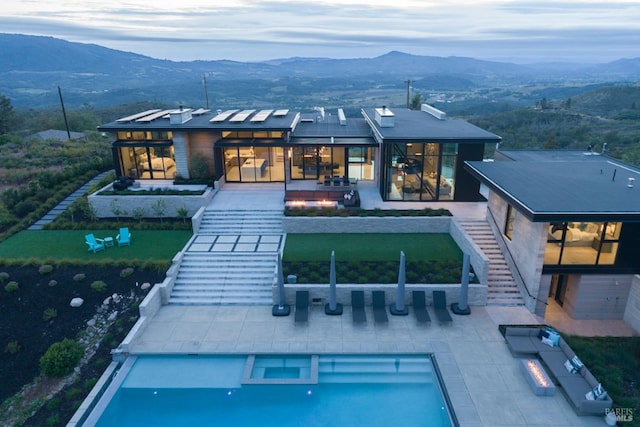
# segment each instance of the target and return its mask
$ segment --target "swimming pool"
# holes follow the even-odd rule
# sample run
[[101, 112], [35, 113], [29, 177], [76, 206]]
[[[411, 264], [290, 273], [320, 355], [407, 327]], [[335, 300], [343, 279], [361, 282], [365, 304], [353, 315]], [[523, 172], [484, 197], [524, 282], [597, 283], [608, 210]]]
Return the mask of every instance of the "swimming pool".
[[128, 358], [85, 425], [110, 426], [138, 426], [142, 425], [165, 426], [325, 426], [334, 424], [380, 426], [400, 425], [415, 426], [456, 426], [455, 415], [449, 410], [432, 358], [428, 355], [279, 355], [199, 356], [140, 356]]

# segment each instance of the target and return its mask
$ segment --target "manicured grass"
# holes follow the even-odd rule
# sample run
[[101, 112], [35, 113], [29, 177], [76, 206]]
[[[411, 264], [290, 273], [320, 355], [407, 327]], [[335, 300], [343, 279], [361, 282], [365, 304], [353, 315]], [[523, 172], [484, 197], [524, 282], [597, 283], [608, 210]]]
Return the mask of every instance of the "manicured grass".
[[[31, 231], [27, 230], [17, 234], [0, 243], [0, 259], [27, 259], [34, 258], [44, 260], [76, 260], [80, 261], [101, 260], [140, 260], [169, 261], [181, 250], [192, 235], [192, 231], [142, 231], [132, 230], [131, 246], [118, 247], [115, 238], [118, 233], [116, 229], [111, 232], [102, 231], [72, 230], [51, 230]], [[114, 247], [108, 247], [104, 250], [96, 253], [89, 252], [83, 236], [93, 232], [98, 239], [109, 236], [114, 238]]]
[[400, 251], [404, 251], [407, 262], [414, 261], [446, 261], [462, 259], [462, 252], [449, 234], [384, 234], [372, 233], [370, 234], [288, 234], [283, 257], [283, 261], [294, 262], [306, 261], [311, 262], [321, 262], [330, 260], [331, 250], [335, 251], [336, 261], [349, 261], [353, 262], [366, 261], [399, 261]]
[[563, 336], [567, 342], [593, 374], [602, 384], [613, 400], [615, 407], [632, 409], [634, 421], [622, 423], [626, 426], [640, 426], [640, 337], [591, 337]]

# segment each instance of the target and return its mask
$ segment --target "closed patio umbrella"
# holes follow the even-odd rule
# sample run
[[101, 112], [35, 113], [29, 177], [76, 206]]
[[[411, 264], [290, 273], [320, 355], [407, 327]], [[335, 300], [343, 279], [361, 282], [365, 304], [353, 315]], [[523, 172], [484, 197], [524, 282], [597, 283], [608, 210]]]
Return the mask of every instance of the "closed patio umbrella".
[[466, 315], [470, 314], [470, 308], [467, 303], [468, 295], [469, 280], [470, 268], [470, 255], [464, 252], [463, 259], [463, 264], [461, 286], [460, 295], [460, 299], [458, 303], [451, 303], [451, 311], [455, 314], [462, 315]]
[[288, 316], [290, 313], [290, 306], [286, 304], [283, 273], [281, 253], [278, 253], [277, 262], [277, 270], [278, 300], [278, 304], [275, 304], [272, 309], [272, 316]]
[[329, 315], [341, 315], [343, 311], [342, 305], [336, 302], [337, 297], [336, 294], [336, 280], [335, 257], [335, 253], [336, 252], [332, 251], [331, 256], [330, 268], [329, 301], [325, 306], [325, 313]]
[[406, 266], [405, 255], [403, 251], [401, 251], [400, 258], [400, 264], [399, 268], [398, 279], [397, 294], [395, 304], [390, 305], [390, 311], [392, 315], [408, 315], [408, 310], [404, 303], [404, 299], [406, 276]]

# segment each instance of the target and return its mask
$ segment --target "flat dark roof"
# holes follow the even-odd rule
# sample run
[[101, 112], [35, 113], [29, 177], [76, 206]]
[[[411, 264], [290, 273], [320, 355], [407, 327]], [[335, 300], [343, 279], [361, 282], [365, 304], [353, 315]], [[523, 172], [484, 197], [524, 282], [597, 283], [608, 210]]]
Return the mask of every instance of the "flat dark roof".
[[394, 127], [382, 127], [375, 121], [375, 108], [363, 108], [362, 112], [366, 119], [379, 133], [384, 140], [418, 140], [440, 142], [483, 143], [495, 143], [500, 142], [501, 138], [464, 120], [447, 118], [443, 120], [439, 119], [428, 113], [423, 111], [410, 110], [405, 108], [390, 108], [394, 116]]
[[497, 158], [503, 155], [513, 160], [486, 162], [466, 162], [465, 167], [477, 178], [531, 220], [539, 222], [571, 220], [594, 221], [640, 221], [640, 169], [603, 155], [580, 151], [500, 151]]
[[330, 112], [325, 114], [324, 119], [309, 115], [302, 115], [292, 134], [292, 138], [307, 137], [349, 137], [364, 138], [372, 136], [372, 132], [364, 118], [347, 118], [341, 125], [338, 115]]

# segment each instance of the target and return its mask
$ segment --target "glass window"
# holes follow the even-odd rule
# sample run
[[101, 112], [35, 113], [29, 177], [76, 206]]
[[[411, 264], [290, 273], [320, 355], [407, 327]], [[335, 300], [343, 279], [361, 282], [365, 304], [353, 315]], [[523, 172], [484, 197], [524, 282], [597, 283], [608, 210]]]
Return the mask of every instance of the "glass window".
[[149, 147], [120, 147], [119, 152], [123, 174], [132, 178], [149, 179], [174, 179], [177, 173], [174, 159], [173, 146], [153, 146]]
[[548, 233], [547, 244], [545, 252], [544, 263], [548, 265], [611, 265], [615, 262], [622, 223], [586, 222], [563, 222], [561, 223], [550, 223]]
[[457, 144], [442, 144], [442, 152], [441, 175], [439, 185], [439, 200], [451, 200], [453, 199], [455, 184], [455, 173], [457, 157]]
[[512, 240], [513, 236], [514, 224], [516, 212], [511, 205], [508, 205], [504, 232], [505, 236], [511, 240]]

